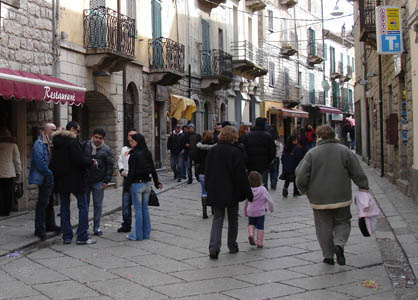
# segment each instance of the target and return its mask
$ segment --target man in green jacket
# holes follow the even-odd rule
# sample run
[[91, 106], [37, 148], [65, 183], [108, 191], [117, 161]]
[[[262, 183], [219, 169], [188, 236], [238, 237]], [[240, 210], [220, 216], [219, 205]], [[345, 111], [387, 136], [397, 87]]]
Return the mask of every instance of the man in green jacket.
[[369, 190], [368, 180], [358, 160], [353, 152], [346, 147], [340, 144], [335, 138], [335, 133], [330, 126], [325, 125], [317, 128], [317, 146], [311, 149], [305, 156], [296, 169], [296, 183], [298, 188], [302, 194], [306, 194], [313, 209], [317, 238], [323, 253], [325, 263], [332, 265], [334, 264], [334, 252], [337, 257], [337, 263], [345, 266], [344, 247], [349, 237], [351, 226], [351, 219], [350, 206], [352, 202], [352, 196], [351, 179], [361, 190]]

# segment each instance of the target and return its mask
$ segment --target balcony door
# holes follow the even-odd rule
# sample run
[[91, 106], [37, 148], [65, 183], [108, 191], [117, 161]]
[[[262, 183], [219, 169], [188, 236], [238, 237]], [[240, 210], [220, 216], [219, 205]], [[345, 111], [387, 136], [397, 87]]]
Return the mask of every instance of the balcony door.
[[309, 46], [309, 55], [314, 56], [316, 55], [316, 42], [315, 31], [311, 28], [309, 28], [308, 31], [308, 35], [309, 43], [308, 48]]
[[202, 69], [203, 75], [207, 76], [211, 75], [212, 71], [211, 64], [211, 59], [210, 38], [210, 26], [209, 22], [203, 19], [201, 20], [202, 26]]
[[89, 5], [90, 9], [89, 30], [90, 43], [89, 46], [91, 48], [106, 48], [107, 40], [107, 29], [106, 6], [106, 0], [90, 0]]
[[161, 3], [157, 0], [152, 0], [152, 36], [153, 40], [152, 53], [152, 62], [155, 67], [159, 69], [163, 68], [164, 63], [163, 54], [163, 46], [162, 31], [161, 8]]

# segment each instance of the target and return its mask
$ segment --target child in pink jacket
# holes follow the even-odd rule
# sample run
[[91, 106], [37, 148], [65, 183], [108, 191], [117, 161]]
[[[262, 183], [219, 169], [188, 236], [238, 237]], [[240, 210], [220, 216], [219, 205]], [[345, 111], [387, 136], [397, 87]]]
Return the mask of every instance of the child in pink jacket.
[[[252, 202], [245, 201], [244, 208], [244, 216], [248, 216], [249, 220], [248, 232], [249, 236], [248, 239], [250, 245], [257, 245], [257, 248], [263, 248], [264, 227], [266, 202], [270, 211], [273, 212], [274, 208], [272, 199], [266, 188], [263, 186], [263, 182], [261, 174], [255, 171], [251, 171], [249, 174], [249, 181], [254, 197]], [[257, 229], [257, 242], [256, 244], [254, 238], [255, 234], [255, 229]]]

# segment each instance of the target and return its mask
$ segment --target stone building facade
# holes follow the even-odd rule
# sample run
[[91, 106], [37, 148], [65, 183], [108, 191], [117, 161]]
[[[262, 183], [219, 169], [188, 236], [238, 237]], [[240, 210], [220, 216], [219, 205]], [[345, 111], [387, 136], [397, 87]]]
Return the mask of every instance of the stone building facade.
[[[367, 13], [374, 13], [376, 6], [381, 5], [380, 1], [363, 1], [355, 4], [355, 12], [359, 19], [355, 28], [356, 68], [356, 109], [361, 110], [356, 116], [356, 123], [362, 128], [357, 133], [361, 139], [361, 148], [356, 149], [362, 155], [363, 159], [378, 169], [404, 192], [408, 193], [409, 184], [412, 180], [410, 171], [413, 161], [413, 149], [414, 139], [413, 130], [411, 66], [410, 37], [407, 29], [403, 31], [403, 44], [404, 50], [401, 55], [381, 55], [381, 68], [379, 68], [379, 56], [376, 50], [375, 20], [366, 18]], [[398, 0], [394, 1], [386, 1], [385, 5], [392, 5], [402, 7], [403, 28], [407, 28], [407, 18], [409, 13], [406, 1]], [[383, 114], [380, 113], [380, 99], [382, 99], [382, 106]], [[379, 84], [380, 79], [382, 90]]]
[[[21, 71], [55, 75], [55, 62], [58, 57], [58, 51], [54, 37], [54, 1], [50, 0], [41, 1], [35, 0], [22, 0], [18, 1], [1, 1], [1, 12], [2, 26], [0, 36], [0, 68], [6, 68]], [[34, 207], [37, 192], [35, 188], [28, 185], [28, 177], [31, 155], [32, 144], [37, 136], [37, 129], [46, 122], [54, 121], [53, 104], [41, 102], [29, 102], [19, 99], [8, 99], [0, 98], [0, 121], [2, 126], [6, 126], [16, 138], [21, 157], [23, 172], [23, 179], [25, 194], [17, 203], [14, 208], [20, 210], [30, 209]]]

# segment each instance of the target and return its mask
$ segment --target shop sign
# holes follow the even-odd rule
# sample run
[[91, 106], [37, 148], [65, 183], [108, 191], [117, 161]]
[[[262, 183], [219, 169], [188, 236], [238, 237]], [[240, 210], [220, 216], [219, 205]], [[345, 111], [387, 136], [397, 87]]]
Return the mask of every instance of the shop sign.
[[376, 25], [377, 47], [377, 52], [380, 54], [397, 54], [402, 53], [403, 49], [402, 36], [402, 22], [401, 11], [400, 7], [392, 6], [377, 6], [376, 9]]

